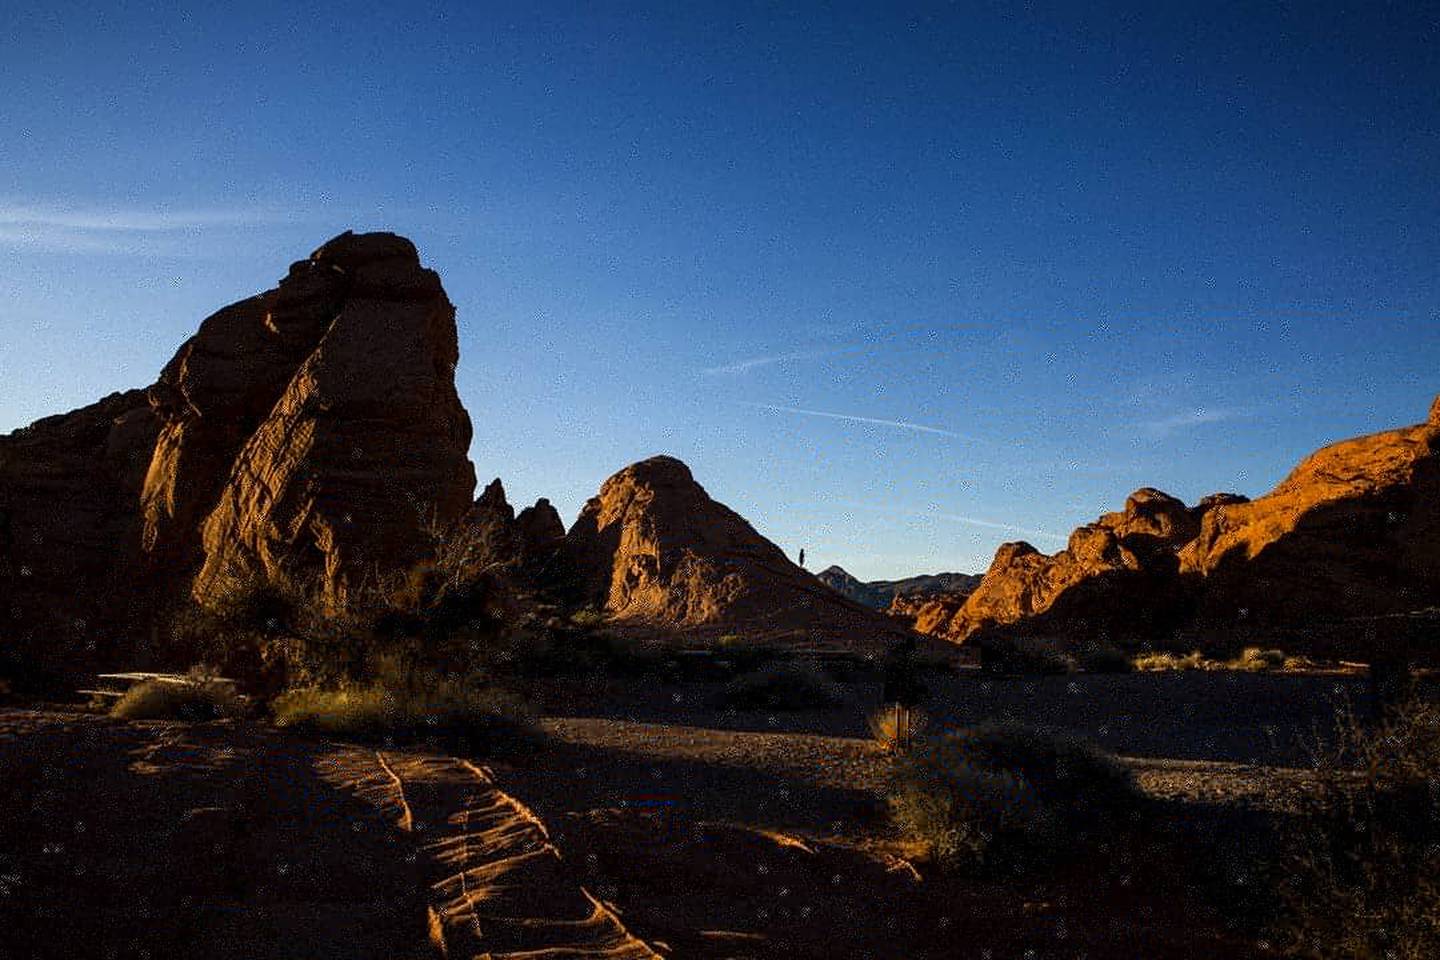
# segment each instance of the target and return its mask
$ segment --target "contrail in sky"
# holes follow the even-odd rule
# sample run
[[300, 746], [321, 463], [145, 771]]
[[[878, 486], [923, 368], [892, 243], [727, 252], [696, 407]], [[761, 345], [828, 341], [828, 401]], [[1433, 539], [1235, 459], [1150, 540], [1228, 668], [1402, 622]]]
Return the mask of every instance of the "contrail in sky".
[[739, 401], [743, 405], [757, 409], [830, 419], [842, 421], [884, 426], [916, 432], [966, 439], [970, 439], [959, 433], [941, 428], [903, 421], [844, 414], [769, 404]]

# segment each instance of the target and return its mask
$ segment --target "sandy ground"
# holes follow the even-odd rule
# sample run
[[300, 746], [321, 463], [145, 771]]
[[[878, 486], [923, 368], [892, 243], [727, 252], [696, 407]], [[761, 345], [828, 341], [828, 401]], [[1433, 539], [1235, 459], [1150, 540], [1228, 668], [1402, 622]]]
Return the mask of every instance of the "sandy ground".
[[715, 705], [716, 685], [632, 683], [621, 698], [601, 687], [556, 684], [533, 691], [547, 706], [549, 744], [531, 757], [503, 763], [306, 740], [250, 724], [123, 723], [77, 713], [0, 711], [0, 926], [4, 957], [415, 957], [454, 956], [776, 958], [876, 958], [1245, 957], [1255, 950], [1227, 932], [1222, 918], [1187, 897], [1175, 865], [1196, 842], [1246, 845], [1266, 811], [1282, 811], [1305, 785], [1308, 745], [1329, 726], [1337, 703], [1358, 702], [1363, 690], [1350, 678], [1177, 675], [998, 680], [969, 676], [932, 682], [927, 710], [935, 726], [1000, 719], [1083, 732], [1125, 756], [1160, 812], [1159, 848], [1112, 851], [1107, 860], [1013, 883], [940, 876], [905, 859], [909, 851], [888, 825], [882, 800], [891, 760], [864, 732], [879, 690], [857, 683], [845, 705], [824, 712], [736, 712]]

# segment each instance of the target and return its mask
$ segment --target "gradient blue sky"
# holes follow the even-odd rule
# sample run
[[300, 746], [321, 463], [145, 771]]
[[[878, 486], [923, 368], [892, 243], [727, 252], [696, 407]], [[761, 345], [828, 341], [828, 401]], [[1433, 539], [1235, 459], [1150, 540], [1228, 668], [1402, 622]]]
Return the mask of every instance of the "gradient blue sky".
[[787, 5], [750, 3], [377, 5], [221, 4], [183, 14], [157, 5], [46, 4], [6, 10], [0, 54], [0, 431], [149, 381], [204, 316], [283, 277], [287, 265], [341, 229], [393, 229], [413, 238], [460, 310], [460, 394], [476, 423], [472, 457], [482, 480], [502, 475], [514, 502], [550, 495], [569, 521], [608, 473], [658, 451], [682, 457], [708, 489], [789, 551], [869, 577], [984, 568], [999, 542], [1024, 537], [1045, 550], [1141, 485], [1155, 485], [1191, 501], [1212, 490], [1264, 493], [1305, 453], [1328, 440], [1419, 420], [1440, 384], [1440, 20], [1435, 4], [1216, 3], [1178, 12], [1168, 4]]

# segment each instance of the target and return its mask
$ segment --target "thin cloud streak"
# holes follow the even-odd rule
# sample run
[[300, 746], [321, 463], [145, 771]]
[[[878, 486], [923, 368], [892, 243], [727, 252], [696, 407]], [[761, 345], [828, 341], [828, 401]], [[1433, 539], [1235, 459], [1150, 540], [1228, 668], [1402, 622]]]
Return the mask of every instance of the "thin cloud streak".
[[800, 351], [755, 357], [729, 364], [705, 368], [702, 373], [712, 376], [741, 374], [751, 370], [789, 361], [812, 359], [844, 352], [840, 350], [823, 350], [821, 351]]
[[1244, 415], [1245, 411], [1222, 408], [1209, 409], [1199, 408], [1195, 410], [1155, 420], [1145, 421], [1142, 425], [1148, 433], [1158, 437], [1164, 437], [1182, 429], [1236, 419]]
[[883, 426], [910, 431], [963, 439], [971, 439], [959, 433], [941, 428], [902, 421], [836, 413], [784, 406], [743, 401], [739, 401], [741, 405], [763, 410], [873, 425]]
[[928, 520], [939, 519], [989, 529], [1001, 530], [1061, 542], [1069, 540], [1067, 536], [1048, 531], [963, 515], [941, 512], [926, 512], [903, 509], [897, 509], [871, 504], [853, 501], [839, 501], [844, 505], [872, 512], [894, 516]]
[[106, 233], [117, 232], [140, 233], [174, 232], [214, 226], [239, 226], [278, 223], [291, 219], [270, 208], [226, 208], [179, 210], [172, 211], [136, 209], [81, 209], [29, 204], [9, 204], [0, 202], [0, 225], [40, 229]]

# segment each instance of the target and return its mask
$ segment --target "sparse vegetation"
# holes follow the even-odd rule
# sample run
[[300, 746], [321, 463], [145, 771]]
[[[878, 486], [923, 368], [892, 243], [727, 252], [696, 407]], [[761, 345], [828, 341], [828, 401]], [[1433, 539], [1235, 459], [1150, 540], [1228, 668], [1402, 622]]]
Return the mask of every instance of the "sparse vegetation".
[[900, 710], [899, 717], [893, 704], [872, 712], [867, 719], [867, 725], [874, 739], [888, 750], [893, 752], [899, 750], [903, 744], [914, 744], [927, 728], [929, 718], [918, 706]]
[[843, 690], [822, 672], [810, 665], [796, 662], [774, 664], [736, 677], [726, 685], [720, 695], [720, 701], [724, 705], [740, 709], [796, 710], [828, 708], [837, 704], [843, 699]]
[[458, 743], [466, 749], [484, 753], [503, 752], [532, 747], [539, 737], [533, 713], [521, 699], [499, 688], [475, 678], [452, 678], [424, 672], [414, 673], [391, 667], [369, 682], [351, 682], [328, 688], [301, 688], [288, 691], [276, 698], [271, 707], [277, 726], [362, 738], [384, 737], [406, 742], [434, 738]]
[[130, 688], [110, 709], [110, 715], [119, 719], [134, 720], [179, 720], [202, 721], [243, 716], [246, 706], [229, 685], [214, 681], [213, 674], [203, 671], [192, 671], [189, 683], [155, 680], [145, 681]]
[[1293, 956], [1331, 960], [1416, 960], [1440, 956], [1440, 781], [1440, 704], [1417, 702], [1403, 707], [1392, 719], [1375, 727], [1362, 726], [1349, 712], [1341, 715], [1336, 745], [1316, 755], [1316, 790], [1308, 796], [1284, 860], [1281, 896], [1287, 908], [1280, 936]]
[[1299, 671], [1316, 669], [1320, 664], [1304, 656], [1288, 656], [1281, 650], [1246, 646], [1238, 656], [1228, 659], [1209, 658], [1197, 650], [1185, 654], [1163, 651], [1146, 652], [1133, 658], [1134, 669], [1149, 672], [1184, 670], [1237, 671], [1244, 672]]
[[1116, 828], [1139, 813], [1142, 796], [1126, 766], [1088, 741], [1027, 728], [987, 726], [949, 733], [925, 741], [899, 764], [889, 803], [896, 824], [942, 867], [1038, 866], [1074, 852], [1079, 846]]
[[585, 608], [572, 613], [569, 619], [574, 626], [584, 629], [591, 629], [599, 627], [605, 624], [607, 618], [604, 612], [594, 608]]

